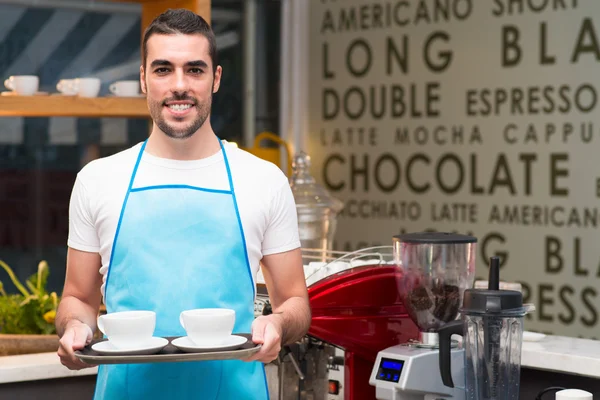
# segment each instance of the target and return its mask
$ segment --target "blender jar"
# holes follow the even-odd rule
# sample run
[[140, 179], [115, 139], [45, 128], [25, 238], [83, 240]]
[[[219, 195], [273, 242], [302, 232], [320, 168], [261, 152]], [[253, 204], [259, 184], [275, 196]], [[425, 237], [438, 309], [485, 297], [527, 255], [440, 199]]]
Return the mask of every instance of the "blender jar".
[[463, 300], [463, 292], [472, 286], [474, 281], [477, 239], [471, 236], [445, 232], [418, 232], [393, 236], [393, 246], [394, 262], [402, 270], [397, 279], [398, 291], [409, 315], [420, 330], [419, 341], [421, 345], [435, 347], [438, 341], [437, 331], [439, 327], [456, 319]]
[[445, 386], [453, 387], [450, 368], [450, 360], [451, 334], [463, 335], [463, 346], [465, 350], [465, 380], [466, 400], [519, 400], [521, 350], [523, 331], [523, 317], [534, 308], [530, 305], [523, 305], [521, 292], [508, 290], [499, 290], [499, 257], [492, 257], [490, 264], [490, 276], [488, 289], [470, 289], [465, 291], [461, 312], [463, 321], [452, 321], [439, 329], [440, 350], [440, 370]]

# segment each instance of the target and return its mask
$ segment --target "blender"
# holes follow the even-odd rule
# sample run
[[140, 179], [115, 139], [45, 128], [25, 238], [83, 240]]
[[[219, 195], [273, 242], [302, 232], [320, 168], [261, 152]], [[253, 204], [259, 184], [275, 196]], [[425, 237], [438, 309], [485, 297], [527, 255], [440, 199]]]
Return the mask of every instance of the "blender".
[[442, 232], [420, 232], [393, 236], [393, 250], [394, 262], [399, 270], [397, 281], [398, 293], [410, 317], [419, 330], [418, 340], [401, 343], [378, 352], [376, 360], [371, 372], [369, 383], [376, 388], [376, 399], [405, 400], [422, 400], [465, 399], [464, 350], [458, 347], [456, 342], [451, 343], [446, 355], [452, 380], [456, 385], [445, 385], [439, 372], [440, 352], [439, 329], [457, 319], [465, 290], [472, 287], [475, 276], [477, 239], [471, 236]]
[[454, 381], [452, 377], [451, 354], [450, 347], [452, 334], [463, 335], [463, 346], [465, 350], [465, 370], [466, 400], [519, 400], [521, 352], [523, 329], [523, 317], [534, 309], [533, 305], [523, 304], [522, 292], [510, 290], [499, 290], [499, 257], [490, 257], [488, 289], [470, 289], [465, 291], [463, 305], [461, 309], [462, 321], [453, 321], [440, 328], [438, 332], [440, 341], [439, 362], [442, 381], [448, 387], [454, 387]]

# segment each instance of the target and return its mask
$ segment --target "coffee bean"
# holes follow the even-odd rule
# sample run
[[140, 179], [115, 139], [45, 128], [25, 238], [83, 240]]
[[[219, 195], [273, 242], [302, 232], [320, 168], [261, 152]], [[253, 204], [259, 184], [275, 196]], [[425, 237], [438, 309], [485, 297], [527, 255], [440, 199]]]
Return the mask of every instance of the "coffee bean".
[[455, 285], [451, 285], [443, 283], [435, 283], [428, 285], [421, 281], [411, 288], [405, 287], [402, 296], [408, 312], [421, 331], [436, 331], [443, 324], [454, 320], [457, 316], [461, 301], [459, 287]]

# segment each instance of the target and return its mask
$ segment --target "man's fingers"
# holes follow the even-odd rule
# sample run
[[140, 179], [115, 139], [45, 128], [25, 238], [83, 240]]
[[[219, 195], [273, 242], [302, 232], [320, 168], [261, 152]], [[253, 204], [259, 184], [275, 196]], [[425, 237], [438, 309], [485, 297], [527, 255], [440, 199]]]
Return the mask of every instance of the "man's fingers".
[[252, 341], [257, 344], [263, 344], [264, 342], [264, 334], [266, 323], [265, 319], [260, 317], [253, 321], [252, 328]]
[[59, 348], [57, 352], [61, 362], [63, 365], [70, 369], [81, 369], [93, 366], [79, 360], [75, 355], [74, 352], [83, 348], [90, 340], [91, 329], [86, 326], [76, 326], [68, 329], [61, 338], [59, 342]]
[[77, 370], [85, 368], [90, 366], [78, 359], [74, 354], [73, 349], [69, 347], [65, 347], [61, 345], [57, 353], [60, 359], [61, 363], [68, 368]]
[[280, 340], [281, 340], [279, 332], [277, 330], [274, 325], [270, 323], [271, 324], [267, 324], [264, 330], [264, 340], [265, 344], [271, 345], [275, 344], [279, 344]]
[[273, 324], [267, 324], [265, 329], [264, 342], [264, 347], [260, 350], [264, 350], [262, 360], [269, 362], [276, 358], [279, 353], [281, 349], [281, 339], [279, 333]]
[[75, 350], [79, 350], [83, 348], [84, 348], [87, 343], [88, 339], [88, 334], [87, 330], [83, 329], [74, 329], [74, 334], [72, 344], [72, 349]]
[[93, 365], [91, 365], [87, 364], [76, 358], [72, 359], [68, 358], [61, 358], [61, 364], [68, 368], [72, 370], [80, 370], [86, 368], [93, 367]]
[[[269, 322], [261, 324], [257, 324], [255, 330], [253, 330], [253, 339], [254, 343], [262, 343], [262, 347], [258, 352], [246, 359], [246, 361], [259, 361], [267, 363], [273, 361], [278, 355], [281, 349], [280, 336], [279, 332], [273, 324]], [[256, 338], [260, 338], [260, 341], [257, 341]]]
[[70, 356], [73, 352], [72, 346], [73, 344], [75, 332], [73, 329], [68, 329], [61, 338], [59, 342], [60, 346], [59, 352], [61, 349], [65, 356]]
[[260, 350], [256, 353], [244, 359], [244, 361], [255, 361], [264, 348], [264, 331], [266, 323], [265, 324], [264, 318], [258, 317], [253, 322], [251, 327], [252, 333], [252, 342], [256, 344], [261, 344], [262, 346]]

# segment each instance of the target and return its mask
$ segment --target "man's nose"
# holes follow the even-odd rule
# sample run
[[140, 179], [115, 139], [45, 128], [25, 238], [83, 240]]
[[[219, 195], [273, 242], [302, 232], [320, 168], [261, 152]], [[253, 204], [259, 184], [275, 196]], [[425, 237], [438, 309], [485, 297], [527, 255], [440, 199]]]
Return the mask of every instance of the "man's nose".
[[172, 88], [172, 91], [177, 92], [186, 92], [188, 89], [188, 82], [186, 78], [185, 73], [182, 71], [177, 71], [174, 76], [174, 80]]

